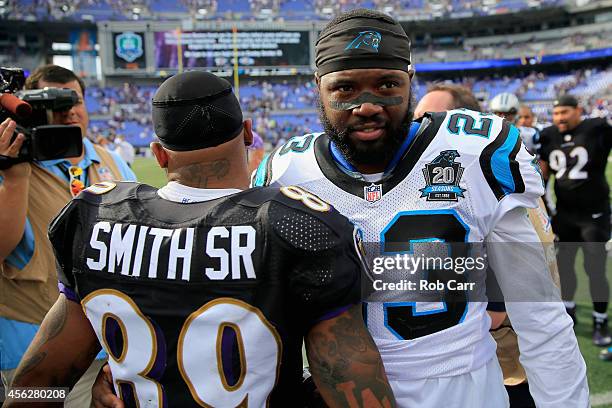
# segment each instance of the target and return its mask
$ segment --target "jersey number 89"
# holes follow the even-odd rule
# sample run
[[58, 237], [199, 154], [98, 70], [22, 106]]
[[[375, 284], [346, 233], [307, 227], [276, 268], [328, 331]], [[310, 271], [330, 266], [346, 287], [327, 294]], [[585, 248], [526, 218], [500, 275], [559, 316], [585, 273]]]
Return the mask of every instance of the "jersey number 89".
[[[188, 387], [194, 400], [201, 406], [239, 406], [248, 401], [248, 406], [263, 407], [277, 380], [282, 347], [280, 337], [275, 329], [265, 318], [259, 309], [239, 300], [230, 298], [220, 298], [209, 302], [191, 314], [183, 324], [178, 341], [176, 358], [181, 375]], [[107, 351], [117, 393], [123, 400], [134, 400], [136, 407], [165, 407], [167, 398], [159, 381], [163, 374], [166, 364], [166, 350], [164, 337], [153, 321], [146, 317], [133, 300], [119, 290], [103, 289], [92, 293], [83, 300], [83, 306], [100, 342]], [[224, 333], [227, 328], [233, 330], [239, 353], [241, 371], [237, 379], [230, 381], [226, 377], [223, 359], [222, 341]], [[119, 330], [122, 341], [119, 348], [116, 343]]]

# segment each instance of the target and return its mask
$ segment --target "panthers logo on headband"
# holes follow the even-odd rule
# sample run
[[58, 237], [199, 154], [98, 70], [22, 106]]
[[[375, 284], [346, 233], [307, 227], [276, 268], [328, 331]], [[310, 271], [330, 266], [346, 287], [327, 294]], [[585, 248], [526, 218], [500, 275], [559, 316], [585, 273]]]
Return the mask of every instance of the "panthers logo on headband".
[[367, 49], [374, 52], [378, 52], [378, 50], [382, 37], [380, 33], [375, 31], [363, 31], [358, 34], [356, 38], [349, 43], [344, 50], [357, 49]]

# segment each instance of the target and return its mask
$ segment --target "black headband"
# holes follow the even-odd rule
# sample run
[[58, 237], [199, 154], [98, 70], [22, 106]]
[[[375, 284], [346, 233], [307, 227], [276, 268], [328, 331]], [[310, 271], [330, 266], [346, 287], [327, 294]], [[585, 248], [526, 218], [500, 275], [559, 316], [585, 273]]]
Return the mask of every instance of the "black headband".
[[328, 73], [342, 70], [372, 68], [395, 69], [408, 72], [412, 69], [411, 64], [410, 41], [400, 24], [389, 17], [383, 18], [357, 16], [341, 21], [320, 36], [315, 47], [316, 54], [315, 61], [318, 75], [322, 76]]
[[235, 138], [243, 130], [243, 118], [241, 109], [238, 101], [233, 93], [229, 82], [210, 73], [201, 71], [193, 71], [175, 75], [163, 83], [155, 94], [152, 103], [152, 114], [155, 133], [164, 147], [176, 151], [189, 151], [212, 147], [225, 143]]

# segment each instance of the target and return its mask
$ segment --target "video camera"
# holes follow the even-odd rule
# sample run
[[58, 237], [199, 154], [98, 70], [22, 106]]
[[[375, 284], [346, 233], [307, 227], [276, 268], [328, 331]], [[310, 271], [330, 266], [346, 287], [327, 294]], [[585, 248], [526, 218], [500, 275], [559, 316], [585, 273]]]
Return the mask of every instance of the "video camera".
[[0, 67], [0, 123], [9, 117], [18, 124], [10, 142], [15, 139], [18, 133], [24, 133], [25, 140], [16, 158], [0, 155], [0, 170], [9, 168], [13, 165], [22, 162], [36, 160], [41, 161], [80, 156], [83, 149], [81, 128], [76, 125], [52, 125], [53, 112], [66, 111], [78, 102], [78, 94], [72, 89], [48, 88], [33, 90], [21, 90], [25, 82], [24, 70], [17, 68], [8, 68]]

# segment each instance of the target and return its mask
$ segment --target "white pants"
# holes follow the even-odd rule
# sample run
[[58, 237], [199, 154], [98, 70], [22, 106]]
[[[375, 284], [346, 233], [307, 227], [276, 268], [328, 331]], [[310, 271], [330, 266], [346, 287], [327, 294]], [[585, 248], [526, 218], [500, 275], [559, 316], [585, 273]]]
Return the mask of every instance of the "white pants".
[[424, 408], [509, 408], [508, 396], [503, 383], [503, 376], [497, 358], [493, 358], [481, 368], [465, 374], [449, 377], [428, 378], [423, 380], [397, 381], [390, 378], [389, 382], [394, 393], [398, 407], [405, 408], [413, 407]]

